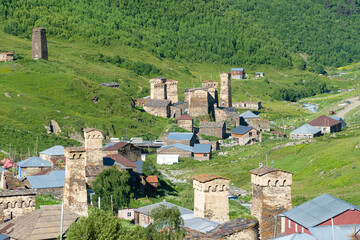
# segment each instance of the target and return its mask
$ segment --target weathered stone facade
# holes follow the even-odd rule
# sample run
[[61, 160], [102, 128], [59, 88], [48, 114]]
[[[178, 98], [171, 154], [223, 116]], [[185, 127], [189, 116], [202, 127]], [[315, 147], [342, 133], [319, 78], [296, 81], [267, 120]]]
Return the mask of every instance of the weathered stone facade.
[[178, 81], [170, 79], [169, 79], [165, 81], [166, 87], [166, 92], [167, 94], [166, 99], [170, 100], [172, 104], [173, 103], [177, 103], [178, 101]]
[[177, 119], [177, 123], [179, 127], [183, 128], [188, 131], [192, 132], [193, 130], [193, 118], [191, 116], [187, 115], [185, 115], [181, 116], [181, 117]]
[[10, 52], [2, 52], [4, 53], [0, 53], [0, 62], [2, 61], [4, 62], [13, 61], [14, 57], [14, 54]]
[[64, 191], [64, 195], [63, 199], [64, 207], [79, 214], [83, 216], [87, 216], [87, 192], [85, 170], [85, 161], [86, 151], [84, 147], [75, 147], [71, 148], [65, 148], [66, 164], [65, 174]]
[[48, 60], [47, 40], [46, 37], [46, 29], [41, 27], [39, 27], [33, 29], [32, 38], [32, 58], [35, 59], [43, 59]]
[[217, 137], [222, 139], [225, 138], [226, 130], [226, 124], [223, 122], [210, 122], [200, 121], [199, 130], [199, 134], [202, 135], [212, 136]]
[[215, 107], [215, 118], [217, 122], [224, 122], [228, 125], [226, 126], [232, 126], [236, 127], [236, 126], [240, 125], [240, 118], [238, 114], [236, 109], [232, 107], [231, 108], [223, 107], [225, 108], [220, 107], [220, 108]]
[[261, 132], [253, 128], [252, 129], [244, 134], [240, 134], [232, 133], [232, 136], [237, 139], [237, 144], [240, 145], [247, 145], [255, 143], [260, 142], [262, 141], [262, 137]]
[[150, 94], [151, 92], [150, 98], [153, 99], [162, 99], [162, 100], [166, 99], [166, 86], [165, 84], [166, 78], [161, 77], [157, 77], [157, 78], [150, 79]]
[[202, 87], [205, 88], [210, 88], [217, 89], [218, 87], [218, 82], [214, 81], [205, 81], [203, 82], [202, 83]]
[[51, 169], [51, 167], [21, 167], [21, 177], [32, 176], [43, 171], [47, 169]]
[[168, 100], [153, 99], [149, 99], [146, 103], [145, 102], [144, 109], [147, 113], [152, 114], [152, 115], [161, 117], [166, 118], [170, 117], [170, 101]]
[[292, 208], [291, 199], [291, 194], [292, 174], [288, 172], [281, 170], [265, 166], [249, 171], [252, 173], [251, 177], [252, 189], [251, 214], [259, 220], [260, 230], [260, 236], [262, 240], [272, 239], [274, 236], [281, 232], [281, 223], [280, 214]]
[[245, 109], [258, 110], [262, 108], [261, 101], [257, 102], [253, 102], [251, 97], [250, 100], [251, 101], [247, 101], [235, 102], [233, 103], [233, 107], [241, 109]]
[[247, 125], [252, 127], [258, 130], [264, 132], [264, 131], [268, 131], [272, 130], [270, 128], [271, 124], [269, 120], [264, 119], [260, 118], [251, 118], [246, 120]]
[[232, 107], [232, 101], [231, 88], [231, 84], [230, 73], [222, 73], [220, 76], [220, 97], [219, 106], [222, 107]]
[[36, 202], [36, 194], [31, 190], [9, 190], [11, 191], [0, 192], [0, 212], [1, 222], [13, 219], [21, 216], [31, 212], [35, 210]]
[[229, 202], [228, 198], [229, 184], [229, 180], [225, 178], [208, 174], [204, 174], [193, 177], [194, 199], [194, 217], [199, 217], [208, 219], [216, 221], [222, 223], [229, 221]]
[[188, 102], [176, 102], [178, 103], [171, 104], [170, 109], [170, 117], [173, 118], [178, 118], [184, 115], [188, 114], [189, 110], [189, 106]]
[[89, 129], [85, 129], [84, 131], [85, 147], [86, 151], [85, 158], [85, 164], [86, 166], [90, 166], [94, 165], [95, 166], [99, 165], [103, 165], [103, 156], [102, 149], [104, 136], [102, 131], [97, 129], [91, 128]]
[[161, 148], [158, 148], [157, 150], [157, 154], [162, 154], [175, 155], [179, 155], [180, 158], [189, 158], [193, 156], [193, 154], [192, 152], [177, 148], [173, 147], [170, 147], [165, 149]]
[[189, 114], [190, 116], [195, 117], [209, 114], [209, 102], [210, 100], [208, 91], [205, 89], [200, 88], [198, 89], [192, 89], [189, 93]]

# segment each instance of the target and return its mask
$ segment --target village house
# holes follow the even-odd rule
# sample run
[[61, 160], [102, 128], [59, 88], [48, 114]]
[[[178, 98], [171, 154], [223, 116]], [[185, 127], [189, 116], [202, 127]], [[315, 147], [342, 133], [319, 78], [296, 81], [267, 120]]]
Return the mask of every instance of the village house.
[[[193, 156], [193, 147], [186, 145], [178, 143], [174, 143], [176, 144], [169, 145], [165, 145], [157, 149], [157, 152], [158, 156], [161, 155], [177, 155], [181, 158], [189, 158]], [[161, 156], [160, 159], [165, 157], [166, 159], [166, 156]], [[169, 160], [164, 160], [165, 162], [169, 162]], [[171, 157], [172, 159], [174, 158], [172, 157]]]
[[323, 134], [337, 132], [341, 130], [341, 125], [343, 124], [339, 121], [324, 115], [321, 116], [308, 123], [310, 125], [319, 128]]
[[103, 155], [105, 156], [111, 154], [120, 154], [122, 155], [132, 162], [136, 162], [141, 160], [141, 149], [135, 146], [134, 144], [125, 142], [111, 142], [103, 146]]
[[104, 164], [110, 166], [117, 165], [121, 167], [121, 169], [131, 170], [135, 172], [137, 172], [137, 165], [132, 162], [124, 156], [120, 154], [110, 154], [108, 155], [107, 155], [103, 158]]
[[223, 139], [224, 137], [225, 139], [226, 130], [226, 126], [225, 122], [210, 122], [200, 121], [199, 128], [199, 134], [201, 135], [212, 136]]
[[194, 160], [198, 160], [201, 161], [206, 160], [210, 160], [211, 156], [211, 144], [195, 144], [193, 148], [194, 158]]
[[0, 63], [1, 61], [5, 62], [12, 61], [14, 60], [14, 54], [10, 52], [2, 52], [4, 53], [0, 53]]
[[193, 118], [191, 116], [187, 115], [182, 115], [181, 117], [177, 118], [177, 125], [182, 128], [183, 128], [188, 131], [192, 132], [193, 130]]
[[57, 171], [52, 171], [46, 175], [40, 175], [28, 176], [26, 179], [33, 190], [36, 194], [49, 194], [58, 199], [62, 199], [63, 195], [63, 190], [65, 178], [65, 171], [63, 170], [55, 170]]
[[0, 192], [0, 222], [6, 221], [20, 217], [35, 210], [36, 202], [36, 194], [30, 189], [18, 189], [14, 190], [8, 190]]
[[247, 125], [256, 129], [262, 132], [266, 131], [270, 131], [271, 130], [270, 128], [271, 124], [269, 120], [264, 119], [260, 118], [250, 118], [246, 120]]
[[23, 177], [35, 175], [35, 174], [40, 172], [48, 168], [52, 169], [52, 164], [49, 162], [38, 157], [34, 156], [27, 159], [17, 163], [18, 168], [19, 172], [19, 177], [21, 178]]
[[345, 128], [346, 127], [346, 123], [341, 117], [331, 116], [329, 117], [333, 119], [341, 122], [341, 129]]
[[165, 118], [169, 118], [170, 116], [170, 105], [171, 101], [170, 100], [162, 99], [150, 99], [146, 101], [144, 105], [144, 110], [148, 113], [152, 115], [161, 117]]
[[257, 102], [253, 102], [251, 97], [250, 96], [250, 101], [246, 101], [236, 102], [233, 103], [233, 107], [234, 107], [238, 109], [247, 109], [256, 110], [256, 111], [262, 108], [261, 101]]
[[216, 107], [214, 108], [215, 112], [215, 118], [216, 122], [225, 122], [227, 126], [232, 126], [236, 127], [236, 126], [240, 125], [240, 118], [235, 107]]
[[199, 140], [199, 143], [202, 144], [211, 144], [211, 151], [214, 152], [219, 150], [219, 142], [217, 141], [201, 140]]
[[164, 141], [165, 145], [172, 145], [178, 143], [185, 145], [192, 146], [195, 144], [196, 140], [196, 135], [193, 133], [186, 133], [174, 132], [170, 132]]
[[189, 112], [189, 106], [188, 102], [187, 102], [181, 101], [183, 102], [177, 102], [170, 105], [170, 117], [173, 118], [178, 118], [185, 114], [188, 114]]
[[245, 77], [245, 72], [244, 68], [231, 68], [231, 78], [234, 79], [244, 79]]
[[252, 112], [251, 111], [247, 111], [239, 115], [240, 119], [240, 123], [241, 125], [245, 125], [249, 124], [246, 122], [249, 120], [257, 119], [260, 119], [260, 117]]
[[41, 152], [40, 152], [39, 156], [40, 158], [49, 162], [53, 164], [60, 160], [64, 162], [65, 162], [65, 158], [64, 147], [60, 145], [55, 145], [57, 146], [54, 146]]
[[119, 209], [118, 212], [118, 218], [123, 219], [130, 221], [133, 221], [135, 218], [135, 213], [134, 208], [127, 208], [123, 209]]
[[290, 133], [290, 139], [311, 139], [315, 137], [317, 137], [321, 135], [321, 130], [308, 124], [305, 124]]
[[233, 138], [235, 138], [238, 145], [245, 145], [252, 144], [257, 142], [261, 142], [261, 132], [251, 127], [240, 125], [231, 131], [231, 134]]

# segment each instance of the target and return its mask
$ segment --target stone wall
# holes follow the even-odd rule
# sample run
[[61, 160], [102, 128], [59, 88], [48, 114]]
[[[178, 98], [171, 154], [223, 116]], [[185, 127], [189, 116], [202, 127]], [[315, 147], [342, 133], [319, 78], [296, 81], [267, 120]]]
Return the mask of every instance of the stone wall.
[[4, 221], [19, 217], [35, 210], [36, 202], [36, 194], [31, 190], [12, 190], [8, 191], [2, 192], [0, 194], [0, 205], [1, 213], [3, 214], [2, 219], [2, 221]]
[[[214, 124], [213, 123], [214, 127], [211, 127], [211, 124], [207, 124], [210, 126], [202, 126], [202, 123], [200, 122], [199, 134], [201, 135], [212, 136], [223, 139], [224, 138], [225, 138], [226, 129], [226, 125], [224, 124], [222, 124], [222, 126], [223, 127], [219, 127], [221, 124]], [[215, 126], [216, 125], [218, 126]]]
[[39, 157], [44, 160], [48, 161], [48, 162], [52, 163], [51, 158], [62, 158], [65, 156], [63, 155], [49, 155], [40, 153]]
[[236, 110], [234, 112], [233, 110], [235, 109], [217, 108], [215, 106], [215, 118], [216, 122], [224, 122], [228, 125], [226, 126], [233, 126], [235, 127], [240, 125], [240, 118]]
[[44, 169], [49, 169], [52, 167], [22, 167], [21, 170], [21, 177], [32, 176], [40, 172], [46, 170]]
[[148, 113], [152, 115], [161, 117], [166, 118], [168, 118], [170, 115], [170, 105], [166, 106], [158, 106], [160, 107], [154, 106], [146, 106], [145, 104], [144, 109], [147, 113]]
[[220, 97], [219, 106], [222, 107], [232, 107], [232, 101], [231, 88], [231, 84], [230, 73], [222, 73], [220, 76]]
[[166, 99], [166, 89], [165, 83], [166, 79], [162, 77], [158, 77], [156, 78], [150, 79], [150, 94], [151, 92], [150, 98], [153, 99]]
[[251, 119], [247, 119], [246, 122], [248, 125], [260, 131], [270, 131], [270, 128], [271, 124], [269, 120], [258, 118], [255, 118]]
[[253, 128], [254, 129], [252, 129], [246, 133], [242, 135], [238, 134], [231, 133], [233, 137], [237, 138], [237, 141], [238, 145], [245, 145], [252, 144], [257, 142], [261, 142], [262, 141], [261, 132]]
[[230, 235], [225, 238], [228, 240], [257, 240], [259, 239], [258, 232], [258, 224], [257, 224], [253, 226], [253, 227], [245, 229]]
[[118, 150], [120, 151], [116, 152], [124, 156], [129, 160], [132, 162], [140, 161], [141, 159], [141, 149], [136, 147], [132, 144], [127, 144], [127, 145], [120, 149]]
[[195, 143], [195, 138], [190, 139], [192, 140], [170, 140], [166, 139], [165, 141], [165, 145], [172, 145], [178, 143], [190, 146], [193, 146]]
[[53, 196], [54, 198], [62, 200], [63, 198], [63, 194], [64, 190], [63, 187], [58, 187], [60, 188], [51, 188], [35, 189], [34, 191], [36, 194], [47, 195], [49, 194]]
[[103, 161], [102, 144], [104, 138], [103, 133], [102, 131], [95, 129], [91, 128], [93, 129], [88, 129], [84, 130], [85, 146], [86, 152], [85, 157], [85, 161], [87, 166], [91, 165], [95, 165], [95, 166], [99, 165], [103, 165]]
[[194, 90], [189, 93], [189, 115], [193, 117], [195, 117], [208, 114], [209, 112], [209, 96], [208, 92], [204, 89], [196, 89], [198, 90]]
[[261, 102], [244, 101], [240, 102], [235, 102], [233, 103], [233, 107], [241, 109], [245, 109], [258, 110], [262, 108]]
[[8, 62], [9, 61], [13, 61], [14, 57], [13, 54], [7, 53], [0, 53], [0, 61]]
[[194, 153], [194, 160], [203, 161], [210, 160], [210, 157], [211, 153]]
[[183, 128], [188, 131], [191, 131], [192, 133], [193, 129], [193, 120], [177, 120], [177, 123], [179, 127]]
[[43, 59], [48, 60], [47, 40], [46, 37], [46, 29], [41, 27], [39, 27], [33, 29], [32, 38], [32, 58], [35, 59]]
[[203, 140], [199, 140], [199, 143], [202, 144], [211, 144], [212, 146], [211, 148], [212, 152], [220, 150], [219, 149], [219, 142], [215, 141]]
[[178, 102], [178, 81], [168, 79], [170, 80], [166, 80], [166, 92], [167, 94], [166, 99], [170, 100], [172, 104]]

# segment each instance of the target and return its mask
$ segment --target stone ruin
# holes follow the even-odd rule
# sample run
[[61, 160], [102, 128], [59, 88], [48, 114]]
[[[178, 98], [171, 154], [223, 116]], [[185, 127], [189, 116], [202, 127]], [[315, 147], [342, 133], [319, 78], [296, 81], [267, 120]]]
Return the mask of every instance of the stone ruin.
[[49, 60], [48, 59], [47, 41], [46, 36], [46, 29], [42, 27], [38, 27], [33, 29], [32, 38], [32, 58], [36, 60], [41, 59]]

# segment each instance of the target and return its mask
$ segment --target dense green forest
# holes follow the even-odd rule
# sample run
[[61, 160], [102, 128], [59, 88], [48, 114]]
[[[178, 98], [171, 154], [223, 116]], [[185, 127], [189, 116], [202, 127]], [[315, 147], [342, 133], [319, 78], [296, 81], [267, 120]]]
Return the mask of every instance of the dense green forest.
[[273, 66], [304, 68], [320, 73], [324, 72], [323, 66], [338, 66], [360, 60], [359, 31], [360, 25], [359, 10], [359, 2], [355, 0], [296, 0], [292, 1], [278, 0], [271, 1], [263, 0], [213, 0], [209, 1], [189, 0], [178, 1], [170, 0], [154, 1], [140, 0], [66, 0], [62, 1], [50, 0], [24, 0], [18, 1], [0, 0], [0, 20], [3, 24], [3, 30], [14, 35], [30, 37], [33, 27], [42, 26], [47, 28], [48, 34], [63, 39], [75, 41], [81, 38], [85, 38], [96, 44], [103, 45], [116, 44], [127, 45], [148, 51], [158, 57], [183, 60], [215, 62], [237, 66], [256, 64], [269, 64]]

